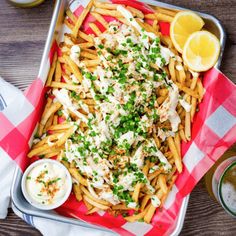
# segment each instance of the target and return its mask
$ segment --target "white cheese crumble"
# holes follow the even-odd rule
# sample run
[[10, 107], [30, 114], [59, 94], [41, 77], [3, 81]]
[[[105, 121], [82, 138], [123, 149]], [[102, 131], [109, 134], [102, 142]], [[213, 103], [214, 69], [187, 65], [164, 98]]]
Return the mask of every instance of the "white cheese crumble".
[[79, 59], [81, 50], [79, 46], [80, 45], [73, 45], [70, 50], [70, 57], [78, 66], [80, 62], [80, 61]]
[[156, 195], [152, 195], [151, 198], [151, 202], [153, 206], [157, 208], [158, 207], [161, 205], [161, 201], [160, 200]]

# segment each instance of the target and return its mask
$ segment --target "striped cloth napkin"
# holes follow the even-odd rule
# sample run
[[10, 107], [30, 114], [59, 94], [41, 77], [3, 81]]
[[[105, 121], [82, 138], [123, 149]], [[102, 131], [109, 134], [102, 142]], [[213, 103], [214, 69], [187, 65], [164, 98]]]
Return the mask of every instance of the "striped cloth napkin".
[[[91, 229], [60, 222], [55, 221], [24, 214], [11, 204], [12, 209], [18, 216], [24, 220], [29, 224], [38, 229], [43, 235], [58, 236], [62, 236], [66, 235], [69, 236], [73, 236], [79, 234], [85, 236], [110, 236], [115, 234], [107, 232], [96, 230]], [[1, 191], [0, 198], [0, 219], [6, 218], [10, 204], [10, 190], [15, 168], [19, 168], [17, 165], [4, 150], [0, 146], [0, 158], [1, 162], [0, 169], [0, 187]], [[0, 76], [0, 112], [2, 112], [5, 108], [10, 106], [14, 106], [14, 101], [19, 100], [23, 96], [22, 92], [12, 85], [4, 81]]]

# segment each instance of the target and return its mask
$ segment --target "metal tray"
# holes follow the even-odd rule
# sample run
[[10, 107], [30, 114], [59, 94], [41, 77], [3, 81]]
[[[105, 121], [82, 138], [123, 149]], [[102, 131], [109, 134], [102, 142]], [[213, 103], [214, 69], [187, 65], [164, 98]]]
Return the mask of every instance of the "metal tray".
[[[21, 184], [22, 172], [18, 167], [15, 172], [15, 173], [11, 190], [11, 195], [12, 201], [15, 207], [20, 211], [25, 214], [43, 218], [55, 220], [61, 222], [77, 225], [88, 228], [101, 230], [102, 231], [111, 231], [105, 228], [90, 224], [80, 220], [62, 216], [57, 214], [54, 210], [46, 211], [39, 210], [35, 208], [27, 202], [23, 196], [21, 189]], [[54, 10], [49, 30], [41, 63], [38, 76], [43, 79], [47, 77], [44, 68], [47, 62], [49, 53], [53, 40], [59, 35], [64, 16], [65, 9], [71, 1], [67, 0], [57, 0]], [[218, 61], [215, 66], [215, 67], [219, 69], [222, 59], [226, 38], [225, 32], [221, 24], [217, 18], [208, 14], [197, 12], [204, 20], [205, 24], [204, 28], [214, 34], [219, 38], [221, 46], [221, 52]], [[175, 236], [179, 234], [183, 226], [186, 210], [188, 205], [189, 195], [184, 198], [181, 206], [178, 219], [170, 236]], [[188, 10], [190, 9], [183, 8], [153, 0], [142, 0], [140, 1], [154, 6], [158, 6], [169, 9], [184, 10]], [[115, 236], [116, 233], [113, 232]]]

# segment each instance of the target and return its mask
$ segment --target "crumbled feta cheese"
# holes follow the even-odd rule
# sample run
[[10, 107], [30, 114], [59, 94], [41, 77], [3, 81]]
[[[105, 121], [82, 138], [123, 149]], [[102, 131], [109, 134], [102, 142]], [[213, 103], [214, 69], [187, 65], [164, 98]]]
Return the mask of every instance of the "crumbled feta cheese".
[[114, 193], [110, 190], [106, 191], [107, 190], [103, 190], [103, 191], [99, 193], [100, 198], [104, 200], [109, 202], [114, 205], [119, 204], [120, 202], [117, 196], [113, 194]]
[[143, 166], [144, 161], [143, 148], [141, 145], [136, 151], [134, 155], [130, 158], [130, 163], [136, 164], [138, 168], [142, 168]]
[[79, 59], [81, 50], [79, 46], [80, 45], [73, 45], [71, 48], [70, 53], [70, 57], [78, 66], [80, 62], [80, 61]]
[[191, 105], [184, 99], [179, 99], [179, 102], [183, 108], [184, 108], [186, 112], [190, 112], [191, 108]]
[[135, 202], [129, 202], [127, 206], [130, 208], [135, 209], [137, 207], [137, 203]]
[[122, 145], [125, 141], [126, 142], [130, 145], [131, 145], [133, 144], [135, 140], [135, 136], [133, 131], [128, 131], [128, 132], [122, 135], [118, 140], [118, 144]]
[[160, 200], [156, 195], [152, 195], [151, 198], [151, 202], [153, 206], [157, 208], [158, 207], [161, 205], [161, 201]]

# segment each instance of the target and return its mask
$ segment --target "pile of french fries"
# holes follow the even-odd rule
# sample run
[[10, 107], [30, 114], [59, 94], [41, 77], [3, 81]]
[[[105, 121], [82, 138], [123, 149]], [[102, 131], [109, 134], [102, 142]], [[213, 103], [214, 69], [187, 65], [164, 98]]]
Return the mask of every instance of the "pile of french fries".
[[[68, 169], [75, 182], [73, 185], [73, 191], [78, 201], [83, 200], [88, 210], [87, 214], [91, 214], [100, 210], [105, 210], [115, 215], [129, 212], [130, 208], [123, 203], [114, 205], [104, 200], [96, 198], [91, 194], [88, 188], [87, 177], [83, 173], [79, 172], [74, 162], [70, 163], [62, 158], [65, 148], [65, 144], [68, 138], [74, 133], [76, 128], [69, 122], [65, 118], [63, 122], [59, 122], [63, 115], [59, 113], [62, 108], [62, 104], [54, 99], [52, 95], [55, 89], [65, 89], [79, 93], [79, 85], [83, 80], [83, 76], [80, 69], [70, 56], [70, 50], [73, 45], [79, 45], [81, 51], [80, 56], [80, 60], [90, 72], [94, 72], [101, 61], [94, 46], [94, 38], [102, 34], [99, 28], [93, 22], [89, 23], [90, 28], [94, 31], [94, 35], [88, 35], [83, 32], [82, 26], [86, 17], [89, 13], [108, 30], [109, 24], [105, 21], [104, 16], [110, 16], [114, 17], [123, 24], [130, 25], [130, 24], [117, 9], [117, 4], [106, 3], [97, 1], [90, 1], [78, 19], [68, 8], [64, 22], [71, 30], [71, 34], [65, 34], [64, 38], [64, 42], [59, 45], [62, 53], [60, 56], [55, 53], [46, 84], [50, 89], [48, 93], [45, 107], [38, 127], [37, 136], [28, 155], [29, 158], [36, 156], [43, 158], [48, 158], [56, 156]], [[135, 19], [145, 31], [153, 33], [160, 38], [161, 44], [170, 49], [176, 56], [178, 60], [171, 58], [169, 64], [163, 68], [167, 75], [177, 86], [181, 95], [191, 106], [191, 110], [187, 113], [179, 103], [176, 110], [181, 120], [178, 131], [175, 133], [174, 137], [170, 136], [164, 141], [160, 139], [155, 131], [158, 127], [168, 129], [170, 129], [170, 125], [167, 120], [165, 123], [158, 122], [153, 129], [152, 135], [158, 148], [165, 156], [172, 166], [171, 171], [167, 173], [162, 168], [158, 169], [151, 173], [148, 171], [156, 164], [146, 160], [142, 171], [147, 177], [151, 185], [155, 190], [155, 194], [161, 201], [160, 207], [162, 207], [179, 173], [182, 173], [181, 148], [181, 141], [188, 142], [191, 138], [191, 123], [197, 110], [197, 106], [201, 102], [204, 93], [204, 89], [198, 74], [190, 71], [184, 64], [180, 54], [176, 50], [173, 45], [170, 38], [161, 34], [158, 23], [160, 21], [171, 22], [177, 11], [156, 7], [152, 7], [154, 13], [145, 15], [143, 12], [129, 6], [123, 6], [130, 11]], [[138, 203], [136, 209], [136, 214], [124, 216], [127, 221], [132, 222], [140, 220], [149, 224], [157, 208], [151, 202], [152, 193], [151, 195], [143, 183], [137, 183], [130, 195], [133, 201]], [[81, 93], [80, 97], [85, 104], [89, 106], [89, 112], [94, 114], [96, 110], [94, 101], [89, 94]], [[163, 87], [159, 87], [156, 92], [158, 106], [161, 106], [168, 96], [168, 90]], [[86, 122], [80, 122], [79, 129], [86, 132], [87, 126]], [[75, 113], [69, 112], [73, 122], [78, 119]], [[153, 21], [152, 26], [146, 22], [147, 18]], [[73, 75], [77, 78], [78, 84], [71, 79]], [[80, 112], [86, 116], [87, 112], [81, 109]], [[158, 72], [161, 68], [156, 68]]]

